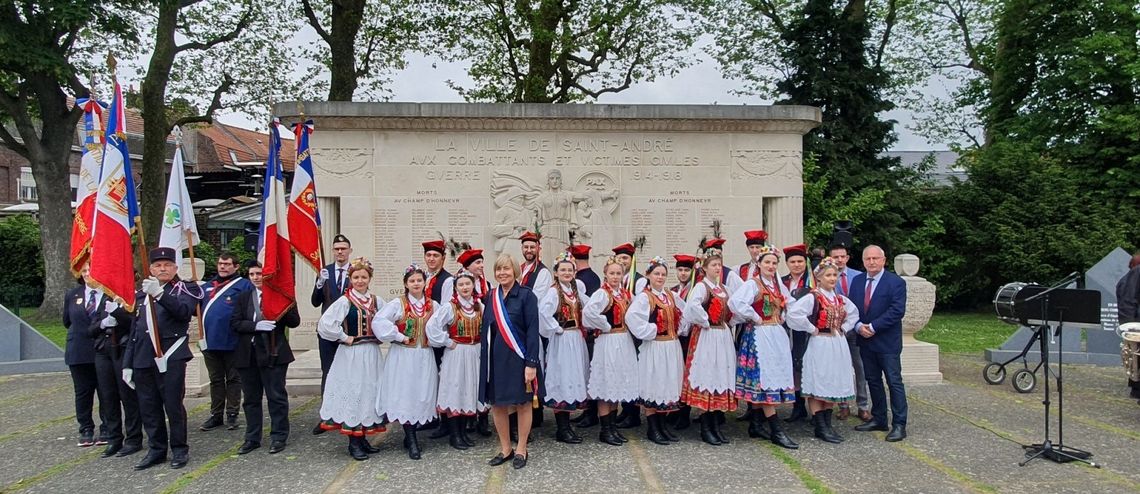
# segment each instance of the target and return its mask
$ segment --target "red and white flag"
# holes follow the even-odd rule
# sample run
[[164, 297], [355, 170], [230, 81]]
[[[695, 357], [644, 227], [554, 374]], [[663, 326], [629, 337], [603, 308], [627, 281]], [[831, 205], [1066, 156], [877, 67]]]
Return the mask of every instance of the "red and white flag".
[[262, 205], [262, 216], [258, 250], [258, 259], [263, 268], [263, 286], [261, 309], [265, 319], [276, 321], [296, 303], [295, 290], [289, 227], [286, 217], [286, 209], [284, 177], [279, 156], [280, 148], [279, 121], [274, 118], [270, 125], [270, 140]]
[[313, 122], [311, 120], [293, 124], [296, 147], [296, 158], [287, 216], [290, 243], [297, 252], [315, 272], [319, 273], [323, 266], [321, 242], [321, 229], [313, 167], [309, 149], [309, 136], [313, 131]]
[[102, 127], [102, 114], [106, 105], [92, 98], [82, 98], [75, 102], [84, 110], [84, 149], [81, 161], [80, 171], [75, 200], [76, 208], [73, 222], [69, 260], [72, 273], [78, 276], [84, 264], [88, 262], [91, 244], [91, 231], [93, 224], [96, 198], [99, 182], [99, 174], [105, 140]]

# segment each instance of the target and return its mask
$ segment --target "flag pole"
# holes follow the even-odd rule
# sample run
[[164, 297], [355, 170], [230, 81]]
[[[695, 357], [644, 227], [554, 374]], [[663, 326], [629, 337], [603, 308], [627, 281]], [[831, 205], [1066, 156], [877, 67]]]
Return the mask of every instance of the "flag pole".
[[[188, 247], [189, 255], [190, 259], [191, 281], [195, 283], [199, 281], [195, 260], [193, 236], [189, 230], [184, 229], [184, 233]], [[202, 318], [202, 310], [201, 305], [199, 302], [195, 307], [199, 338], [199, 342], [205, 341], [204, 324]], [[179, 126], [174, 126], [172, 132], [175, 136], [176, 154], [181, 152], [183, 137], [183, 132]], [[189, 214], [193, 215], [192, 208]]]

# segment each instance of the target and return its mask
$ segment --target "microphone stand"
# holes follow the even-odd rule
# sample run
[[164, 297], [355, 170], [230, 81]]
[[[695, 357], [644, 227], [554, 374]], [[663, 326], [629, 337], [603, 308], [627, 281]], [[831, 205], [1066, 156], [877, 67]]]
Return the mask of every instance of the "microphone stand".
[[[1060, 309], [1057, 319], [1058, 325], [1053, 335], [1058, 337], [1058, 350], [1057, 369], [1055, 373], [1049, 363], [1049, 340], [1045, 334], [1050, 329], [1048, 323], [1050, 296], [1052, 292], [1067, 286], [1079, 279], [1079, 272], [1074, 272], [1057, 284], [1021, 301], [1025, 303], [1041, 299], [1041, 325], [1037, 329], [1041, 334], [1040, 342], [1042, 363], [1044, 368], [1044, 391], [1045, 425], [1043, 442], [1023, 446], [1026, 458], [1018, 464], [1023, 467], [1036, 458], [1045, 458], [1058, 463], [1066, 463], [1072, 461], [1080, 461], [1096, 469], [1102, 466], [1090, 460], [1092, 453], [1063, 445], [1063, 338], [1064, 308]], [[1050, 393], [1049, 378], [1050, 374], [1056, 379], [1058, 398], [1058, 440], [1056, 444], [1052, 442], [1050, 432]]]

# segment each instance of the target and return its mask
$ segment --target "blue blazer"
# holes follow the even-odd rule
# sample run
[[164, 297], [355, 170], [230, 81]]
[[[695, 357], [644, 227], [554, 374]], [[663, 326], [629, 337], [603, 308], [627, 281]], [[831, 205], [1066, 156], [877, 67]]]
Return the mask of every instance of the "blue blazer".
[[[80, 284], [68, 291], [64, 298], [64, 305], [62, 315], [62, 321], [67, 330], [65, 350], [65, 365], [95, 364], [95, 341], [90, 334], [91, 325], [96, 325], [101, 318], [94, 320], [86, 311], [86, 285]], [[107, 298], [101, 292], [96, 297], [97, 307], [101, 309]]]
[[871, 324], [876, 333], [869, 338], [859, 335], [859, 348], [881, 353], [898, 354], [902, 352], [902, 319], [905, 313], [907, 297], [905, 280], [893, 273], [883, 270], [872, 295], [869, 308], [865, 310], [864, 303], [867, 279], [867, 274], [858, 274], [851, 283], [849, 297], [859, 310], [860, 316], [859, 321], [863, 324]]
[[[313, 307], [320, 307], [322, 314], [337, 300], [344, 294], [344, 290], [338, 290], [336, 282], [337, 276], [335, 263], [324, 266], [323, 270], [329, 273], [329, 277], [324, 286], [320, 288], [315, 287], [312, 293], [310, 302]], [[344, 285], [346, 288], [350, 285], [347, 279], [347, 266], [346, 264], [344, 276], [345, 276]]]

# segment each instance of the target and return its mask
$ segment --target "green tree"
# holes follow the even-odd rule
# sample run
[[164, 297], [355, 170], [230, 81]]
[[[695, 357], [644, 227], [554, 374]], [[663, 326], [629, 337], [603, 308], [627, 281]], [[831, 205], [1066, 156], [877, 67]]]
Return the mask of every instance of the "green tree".
[[670, 0], [515, 0], [431, 0], [434, 9], [443, 14], [439, 19], [439, 52], [446, 60], [470, 62], [468, 73], [474, 81], [473, 87], [465, 87], [453, 81], [448, 83], [468, 101], [565, 103], [597, 98], [604, 94], [624, 91], [636, 83], [674, 74], [692, 61], [689, 51], [699, 33], [682, 1]]
[[136, 30], [132, 24], [115, 13], [134, 10], [137, 1], [0, 1], [0, 100], [0, 142], [29, 161], [37, 185], [41, 247], [45, 262], [45, 289], [40, 315], [54, 318], [62, 304], [65, 292], [73, 283], [68, 260], [70, 230], [72, 222], [69, 161], [82, 109], [69, 103], [71, 98], [86, 97], [92, 91], [84, 81], [91, 68], [96, 44], [137, 43]]
[[[0, 251], [5, 253], [0, 260], [0, 302], [17, 311], [21, 307], [37, 305], [41, 303], [44, 290], [44, 261], [40, 251], [40, 230], [35, 219], [28, 215], [19, 215], [0, 221]], [[57, 317], [63, 301], [59, 305], [53, 308]]]

